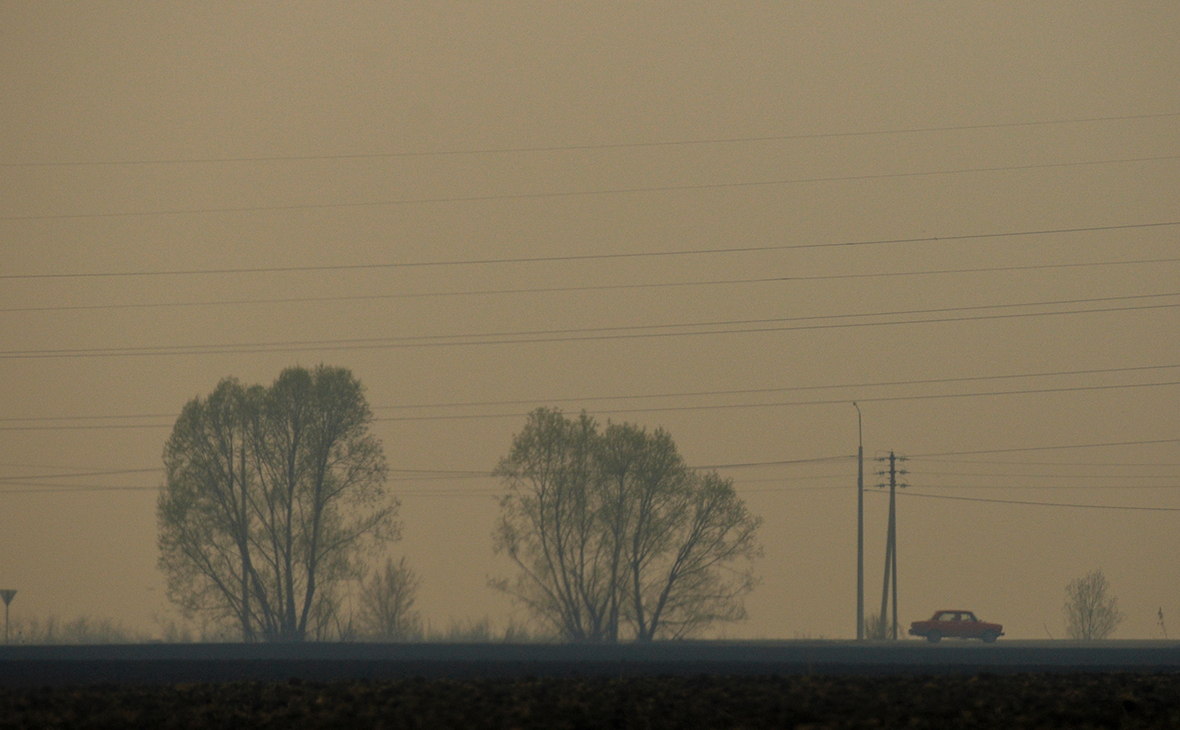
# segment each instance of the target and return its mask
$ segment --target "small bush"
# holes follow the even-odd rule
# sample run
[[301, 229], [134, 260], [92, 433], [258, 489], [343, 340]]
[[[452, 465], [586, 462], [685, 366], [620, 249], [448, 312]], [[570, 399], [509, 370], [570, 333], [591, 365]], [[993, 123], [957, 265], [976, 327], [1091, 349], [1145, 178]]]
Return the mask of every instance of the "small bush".
[[875, 641], [886, 640], [889, 636], [889, 627], [882, 622], [879, 613], [873, 613], [865, 617], [864, 635], [867, 640]]

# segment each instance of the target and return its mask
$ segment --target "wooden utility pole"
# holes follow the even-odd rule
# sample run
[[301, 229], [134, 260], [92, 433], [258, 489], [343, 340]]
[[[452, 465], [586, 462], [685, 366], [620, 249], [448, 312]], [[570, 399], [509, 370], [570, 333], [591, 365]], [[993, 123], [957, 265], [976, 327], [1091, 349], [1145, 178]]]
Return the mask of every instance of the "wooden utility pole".
[[896, 456], [891, 450], [888, 457], [881, 458], [877, 461], [889, 461], [889, 468], [887, 472], [878, 472], [879, 476], [888, 474], [890, 493], [884, 580], [880, 616], [880, 627], [882, 636], [886, 634], [887, 624], [887, 613], [889, 606], [890, 586], [892, 582], [892, 624], [889, 632], [890, 638], [896, 640], [898, 635], [897, 578], [896, 513], [895, 499], [897, 486], [903, 487], [907, 485], [897, 483], [897, 476], [907, 472], [897, 469], [897, 461], [904, 461], [905, 457]]

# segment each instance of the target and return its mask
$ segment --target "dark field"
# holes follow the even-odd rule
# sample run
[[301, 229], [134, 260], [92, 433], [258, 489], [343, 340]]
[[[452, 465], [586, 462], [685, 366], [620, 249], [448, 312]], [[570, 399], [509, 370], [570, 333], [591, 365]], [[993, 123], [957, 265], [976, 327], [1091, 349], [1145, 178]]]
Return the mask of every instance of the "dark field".
[[0, 728], [714, 728], [1135, 728], [1180, 727], [1180, 674], [1097, 673], [1077, 674], [1039, 674], [843, 677], [806, 676], [570, 678], [360, 681], [332, 683], [289, 682], [24, 688], [0, 688]]

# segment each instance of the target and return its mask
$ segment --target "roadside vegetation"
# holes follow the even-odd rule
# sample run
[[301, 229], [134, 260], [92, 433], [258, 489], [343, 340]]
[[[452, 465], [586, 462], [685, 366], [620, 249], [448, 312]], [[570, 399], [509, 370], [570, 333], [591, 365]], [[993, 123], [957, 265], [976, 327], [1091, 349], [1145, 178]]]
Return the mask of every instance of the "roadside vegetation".
[[13, 645], [68, 645], [144, 643], [153, 640], [151, 636], [141, 631], [129, 629], [113, 619], [83, 616], [70, 619], [63, 619], [51, 614], [43, 619], [35, 618], [13, 618], [9, 624], [9, 643]]
[[[13, 617], [9, 624], [9, 645], [89, 645], [162, 643], [171, 644], [240, 642], [241, 638], [237, 627], [232, 624], [216, 625], [174, 621], [161, 622], [156, 631], [128, 628], [120, 622], [106, 617], [81, 616], [67, 619], [52, 614], [44, 618], [32, 617]], [[486, 615], [479, 618], [452, 618], [437, 624], [421, 618], [410, 628], [396, 635], [351, 630], [346, 626], [343, 632], [326, 634], [317, 640], [329, 642], [486, 643], [549, 643], [557, 640], [555, 636], [541, 632], [512, 618], [501, 624]]]

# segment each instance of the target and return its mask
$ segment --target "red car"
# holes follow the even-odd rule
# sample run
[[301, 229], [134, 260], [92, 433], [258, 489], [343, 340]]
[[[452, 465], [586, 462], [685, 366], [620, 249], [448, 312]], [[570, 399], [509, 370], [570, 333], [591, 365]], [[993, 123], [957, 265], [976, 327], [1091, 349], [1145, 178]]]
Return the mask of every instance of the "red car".
[[980, 639], [987, 643], [992, 643], [1003, 634], [1002, 625], [978, 620], [972, 611], [961, 610], [938, 610], [930, 620], [912, 622], [909, 635], [925, 637], [929, 642], [937, 642], [946, 637], [969, 639]]

